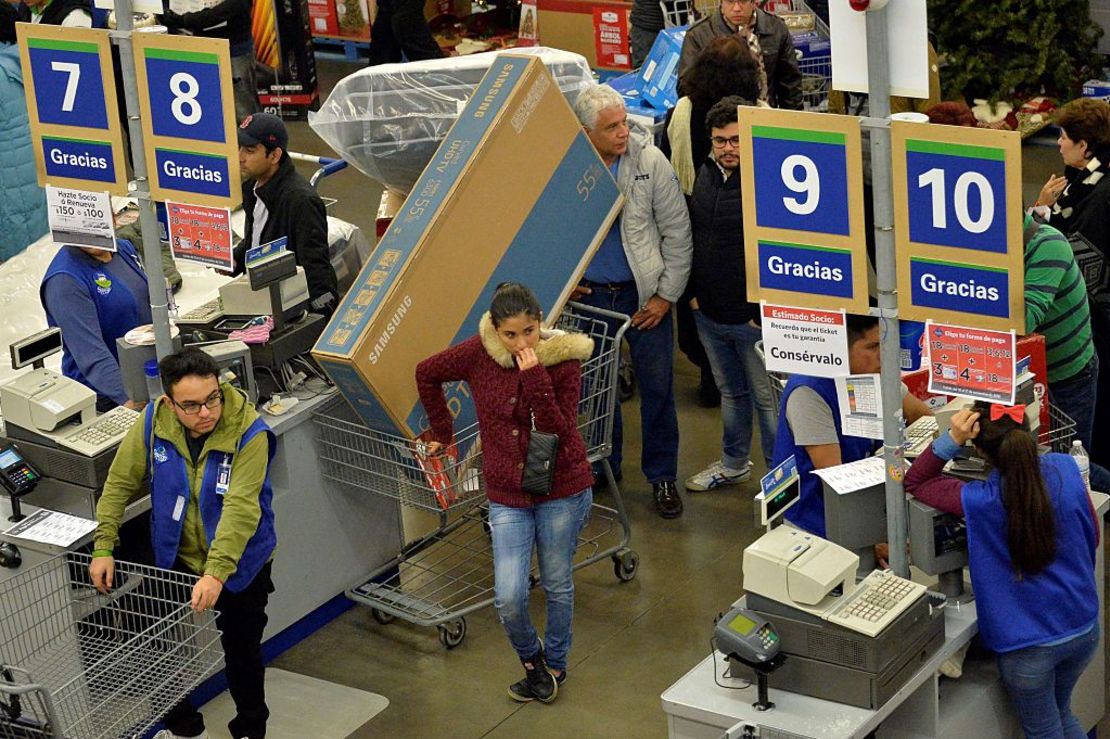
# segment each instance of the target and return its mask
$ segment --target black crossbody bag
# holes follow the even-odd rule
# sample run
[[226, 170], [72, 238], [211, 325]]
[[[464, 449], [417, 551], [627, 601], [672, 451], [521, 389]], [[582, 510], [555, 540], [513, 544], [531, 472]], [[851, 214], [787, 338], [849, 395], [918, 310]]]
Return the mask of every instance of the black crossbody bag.
[[554, 433], [536, 431], [534, 413], [532, 413], [532, 426], [522, 478], [522, 488], [524, 492], [534, 495], [546, 495], [550, 494], [553, 482], [556, 461], [559, 445], [559, 436]]

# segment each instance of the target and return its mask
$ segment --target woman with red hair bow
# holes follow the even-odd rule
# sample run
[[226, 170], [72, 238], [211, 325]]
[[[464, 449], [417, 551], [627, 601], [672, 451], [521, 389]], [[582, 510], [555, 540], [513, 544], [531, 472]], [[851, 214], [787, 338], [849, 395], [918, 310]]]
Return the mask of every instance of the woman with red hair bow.
[[[1098, 535], [1095, 513], [1077, 464], [1069, 455], [1054, 453], [1038, 456], [1037, 441], [1029, 429], [1023, 405], [1009, 407], [980, 403], [953, 416], [949, 430], [916, 460], [905, 477], [905, 491], [924, 503], [966, 519], [971, 580], [976, 595], [979, 630], [983, 645], [996, 653], [999, 670], [1026, 736], [1080, 739], [1086, 736], [1070, 708], [1071, 693], [1079, 677], [1093, 657], [1099, 638], [1098, 599], [1094, 574]], [[947, 460], [953, 459], [968, 440], [993, 468], [985, 481], [964, 482], [941, 473]]]

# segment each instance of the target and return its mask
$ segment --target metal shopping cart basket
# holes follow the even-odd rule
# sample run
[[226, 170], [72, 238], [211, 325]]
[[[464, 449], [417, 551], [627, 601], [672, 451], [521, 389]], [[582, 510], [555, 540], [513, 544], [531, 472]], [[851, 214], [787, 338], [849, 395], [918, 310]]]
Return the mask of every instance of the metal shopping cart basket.
[[[456, 457], [445, 460], [436, 470], [427, 471], [419, 442], [366, 428], [344, 402], [337, 400], [316, 413], [317, 443], [323, 476], [353, 488], [397, 499], [405, 506], [438, 514], [439, 528], [403, 548], [397, 557], [369, 575], [364, 583], [347, 591], [348, 598], [372, 608], [373, 617], [383, 625], [397, 617], [418, 625], [438, 627], [441, 642], [450, 650], [462, 642], [466, 634], [466, 615], [493, 603], [493, 562], [477, 425], [455, 432]], [[612, 507], [594, 503], [589, 523], [580, 536], [575, 562], [575, 570], [609, 557], [621, 582], [635, 578], [639, 556], [628, 547], [632, 530], [607, 458], [611, 452], [620, 344], [629, 322], [628, 316], [574, 303], [567, 305], [557, 322], [557, 327], [590, 335], [595, 340], [595, 356], [582, 364], [582, 388], [579, 406], [579, 425], [591, 463], [601, 464], [612, 492]], [[539, 580], [533, 568], [532, 585]], [[615, 332], [606, 319], [618, 325]]]
[[223, 657], [212, 611], [195, 615], [188, 604], [196, 576], [116, 561], [114, 591], [105, 597], [93, 588], [87, 574], [90, 556], [67, 552], [0, 583], [0, 736], [4, 739], [60, 738], [71, 739], [119, 739], [140, 737], [199, 683], [217, 670]]

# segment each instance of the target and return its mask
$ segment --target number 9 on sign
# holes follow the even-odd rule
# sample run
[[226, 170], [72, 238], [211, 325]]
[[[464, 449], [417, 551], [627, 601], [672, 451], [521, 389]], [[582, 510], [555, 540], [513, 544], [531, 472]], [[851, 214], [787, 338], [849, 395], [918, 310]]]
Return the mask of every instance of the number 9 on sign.
[[755, 172], [768, 174], [756, 178], [756, 220], [759, 227], [777, 228], [847, 236], [850, 230], [845, 139], [845, 134], [765, 126], [753, 126], [752, 144]]
[[225, 141], [224, 114], [218, 57], [214, 54], [175, 51], [166, 49], [145, 48], [145, 59], [151, 106], [151, 126], [156, 135], [203, 141], [220, 142]]

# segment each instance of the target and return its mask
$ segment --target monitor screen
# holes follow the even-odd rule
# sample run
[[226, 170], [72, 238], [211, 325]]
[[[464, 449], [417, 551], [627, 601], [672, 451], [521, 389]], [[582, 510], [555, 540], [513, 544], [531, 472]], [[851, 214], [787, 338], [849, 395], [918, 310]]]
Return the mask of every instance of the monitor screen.
[[0, 452], [0, 470], [4, 470], [9, 468], [22, 462], [22, 458], [15, 452], [15, 450], [9, 447]]
[[12, 361], [13, 369], [18, 369], [33, 364], [34, 362], [58, 352], [62, 349], [61, 330], [54, 328], [40, 333], [11, 345]]

